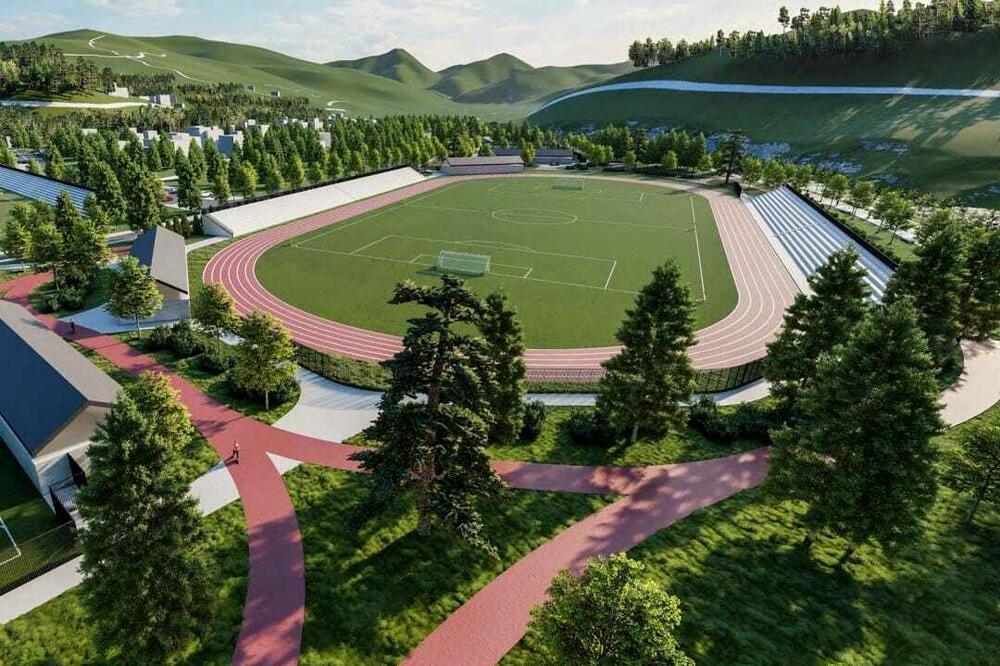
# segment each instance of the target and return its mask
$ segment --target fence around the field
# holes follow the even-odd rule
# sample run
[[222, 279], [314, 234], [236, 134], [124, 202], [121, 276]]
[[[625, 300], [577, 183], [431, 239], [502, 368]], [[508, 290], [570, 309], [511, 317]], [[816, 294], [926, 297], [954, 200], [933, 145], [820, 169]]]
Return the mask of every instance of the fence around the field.
[[0, 557], [0, 561], [6, 560], [0, 567], [0, 595], [14, 589], [78, 556], [80, 553], [76, 536], [76, 529], [71, 521], [17, 543], [16, 548], [19, 552], [14, 558]]

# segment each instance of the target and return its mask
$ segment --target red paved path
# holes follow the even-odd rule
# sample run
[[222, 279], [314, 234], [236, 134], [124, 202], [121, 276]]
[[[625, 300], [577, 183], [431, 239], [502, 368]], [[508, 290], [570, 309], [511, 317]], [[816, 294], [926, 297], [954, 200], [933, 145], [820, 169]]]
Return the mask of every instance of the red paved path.
[[[512, 487], [531, 490], [622, 494], [626, 497], [576, 524], [525, 557], [482, 590], [431, 634], [413, 653], [413, 664], [493, 664], [523, 636], [531, 606], [542, 601], [551, 578], [564, 567], [578, 570], [589, 557], [625, 550], [695, 510], [758, 483], [765, 469], [763, 450], [722, 459], [673, 466], [640, 468], [593, 467], [496, 461], [492, 464], [504, 481]], [[232, 664], [285, 666], [297, 663], [304, 617], [305, 591], [302, 541], [295, 512], [283, 480], [267, 454], [273, 453], [297, 460], [355, 472], [358, 465], [348, 458], [358, 448], [319, 440], [270, 427], [218, 403], [158, 362], [116, 339], [81, 328], [71, 337], [68, 324], [34, 313], [44, 325], [90, 349], [130, 373], [153, 371], [167, 375], [188, 409], [193, 422], [223, 459], [229, 456], [234, 438], [241, 443], [241, 464], [228, 466], [242, 501], [248, 526], [250, 563], [243, 621]], [[4, 297], [31, 309], [26, 297], [39, 285], [52, 278], [49, 274], [29, 275], [7, 283]]]
[[[698, 333], [698, 342], [690, 351], [695, 367], [705, 369], [730, 367], [763, 357], [765, 344], [773, 338], [781, 324], [784, 310], [798, 292], [787, 271], [743, 204], [738, 200], [713, 190], [686, 187], [678, 184], [640, 181], [644, 184], [690, 190], [707, 198], [711, 205], [738, 292], [738, 303], [729, 315]], [[311, 347], [367, 361], [379, 361], [390, 357], [402, 347], [399, 337], [333, 322], [290, 305], [268, 292], [255, 277], [255, 265], [258, 258], [271, 247], [303, 234], [372, 211], [461, 180], [480, 177], [435, 179], [321, 213], [290, 224], [255, 234], [220, 251], [206, 265], [203, 276], [205, 281], [223, 283], [236, 301], [238, 310], [245, 314], [255, 309], [267, 310], [283, 320], [296, 341]], [[582, 373], [595, 373], [603, 361], [617, 353], [617, 346], [580, 349], [530, 349], [525, 354], [530, 376], [535, 379], [579, 379]]]

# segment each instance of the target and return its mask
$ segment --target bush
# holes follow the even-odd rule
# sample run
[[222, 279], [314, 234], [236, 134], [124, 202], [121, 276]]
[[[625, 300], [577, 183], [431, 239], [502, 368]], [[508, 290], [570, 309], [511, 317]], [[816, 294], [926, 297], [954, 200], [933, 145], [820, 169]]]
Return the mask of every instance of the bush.
[[575, 411], [567, 422], [568, 433], [571, 439], [577, 444], [591, 446], [610, 446], [616, 439], [612, 428], [604, 415], [592, 409]]
[[204, 370], [213, 374], [219, 374], [229, 370], [235, 365], [236, 359], [235, 355], [232, 350], [225, 346], [211, 346], [205, 350], [198, 360], [200, 367]]
[[169, 344], [170, 348], [178, 358], [187, 358], [196, 355], [202, 351], [202, 346], [189, 321], [183, 320], [171, 326]]
[[742, 439], [755, 439], [766, 443], [771, 441], [769, 431], [776, 421], [776, 415], [773, 410], [755, 403], [740, 404], [730, 413], [721, 413], [713, 399], [707, 397], [703, 397], [689, 408], [689, 425], [709, 439], [721, 443], [728, 443]]
[[[272, 409], [295, 398], [298, 394], [298, 386], [294, 379], [291, 379], [280, 386], [276, 390], [271, 392], [269, 397], [271, 409]], [[227, 389], [231, 396], [238, 399], [250, 400], [262, 404], [264, 403], [264, 393], [262, 392], [249, 390], [240, 385], [233, 379], [231, 374], [227, 374]]]
[[524, 410], [523, 423], [520, 436], [523, 441], [534, 441], [540, 434], [547, 415], [547, 408], [545, 404], [538, 400], [534, 400], [527, 403]]
[[146, 341], [146, 347], [150, 350], [155, 351], [169, 348], [171, 343], [171, 332], [169, 328], [165, 326], [158, 326], [152, 330]]

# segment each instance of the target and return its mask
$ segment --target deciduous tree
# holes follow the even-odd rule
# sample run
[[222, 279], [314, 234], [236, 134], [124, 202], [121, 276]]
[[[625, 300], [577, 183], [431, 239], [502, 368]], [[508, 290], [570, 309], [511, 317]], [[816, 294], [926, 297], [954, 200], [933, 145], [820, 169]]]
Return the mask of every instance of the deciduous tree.
[[246, 390], [264, 394], [265, 410], [270, 410], [269, 398], [271, 393], [293, 379], [295, 368], [294, 360], [295, 352], [290, 335], [280, 320], [266, 312], [255, 310], [240, 324], [238, 334], [242, 338], [236, 350], [236, 363], [230, 372], [232, 379]]
[[134, 320], [137, 334], [141, 337], [140, 320], [154, 315], [162, 306], [162, 296], [153, 279], [149, 274], [149, 269], [132, 256], [126, 256], [119, 261], [109, 280], [109, 298], [105, 307], [111, 315], [121, 319]]
[[235, 307], [235, 302], [222, 284], [216, 283], [206, 283], [196, 292], [191, 304], [191, 311], [193, 319], [218, 343], [222, 334], [234, 331], [237, 327], [239, 322]]

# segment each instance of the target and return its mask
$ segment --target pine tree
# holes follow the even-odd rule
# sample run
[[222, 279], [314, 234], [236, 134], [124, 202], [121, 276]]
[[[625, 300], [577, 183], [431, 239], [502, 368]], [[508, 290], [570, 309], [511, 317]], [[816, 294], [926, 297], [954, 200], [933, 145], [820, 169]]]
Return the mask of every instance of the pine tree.
[[973, 500], [964, 521], [967, 526], [974, 518], [982, 502], [992, 502], [1000, 500], [1000, 421], [975, 427], [964, 433], [960, 439], [958, 448], [950, 453], [946, 461], [946, 472], [943, 478], [944, 483], [954, 491], [971, 495]]
[[293, 154], [288, 163], [287, 170], [287, 177], [290, 187], [294, 189], [301, 187], [305, 180], [305, 168], [301, 159], [298, 154]]
[[324, 180], [325, 173], [321, 162], [315, 161], [310, 163], [307, 170], [308, 174], [308, 178], [311, 184], [317, 184]]
[[689, 400], [694, 386], [695, 372], [686, 351], [694, 342], [694, 304], [677, 263], [671, 259], [653, 271], [653, 280], [641, 290], [633, 307], [627, 311], [626, 317], [616, 335], [623, 350], [603, 364], [606, 372], [598, 386], [597, 409], [619, 431], [631, 430], [630, 441], [635, 442], [641, 429], [659, 430], [682, 424], [684, 416], [679, 403]]
[[[383, 394], [378, 417], [368, 433], [381, 444], [353, 455], [369, 474], [369, 493], [356, 512], [361, 520], [386, 509], [412, 494], [416, 494], [420, 534], [426, 534], [435, 523], [443, 524], [475, 547], [496, 557], [496, 551], [484, 533], [484, 527], [476, 505], [477, 499], [498, 497], [501, 485], [484, 450], [492, 418], [485, 398], [484, 383], [493, 380], [483, 353], [484, 344], [459, 329], [477, 322], [483, 306], [458, 278], [446, 275], [438, 286], [421, 286], [408, 282], [397, 285], [391, 304], [415, 303], [429, 309], [424, 315], [409, 320], [410, 326], [403, 340], [403, 350], [385, 364], [391, 375], [388, 390]], [[414, 400], [424, 394], [426, 401]]]
[[921, 228], [917, 245], [914, 250], [916, 260], [902, 264], [889, 284], [885, 301], [892, 302], [907, 297], [912, 298], [917, 309], [919, 325], [927, 337], [935, 361], [941, 368], [947, 363], [952, 345], [957, 341], [962, 331], [962, 292], [967, 280], [965, 247], [962, 227], [949, 209], [941, 209], [928, 217]]
[[77, 499], [86, 523], [79, 536], [83, 559], [82, 597], [99, 646], [105, 651], [114, 651], [124, 663], [166, 663], [202, 634], [212, 618], [216, 595], [210, 574], [212, 565], [203, 548], [204, 534], [196, 500], [190, 496], [181, 468], [183, 448], [193, 434], [187, 414], [165, 376], [147, 373], [119, 393], [118, 401], [97, 429], [88, 453], [92, 465], [88, 480]]
[[286, 186], [276, 159], [273, 155], [266, 157], [265, 164], [265, 168], [263, 176], [264, 185], [268, 192], [273, 193], [280, 191]]
[[920, 532], [919, 522], [935, 498], [936, 486], [932, 437], [942, 430], [933, 364], [925, 339], [916, 324], [916, 313], [907, 299], [873, 309], [842, 344], [820, 358], [813, 381], [800, 394], [802, 417], [792, 427], [773, 433], [774, 444], [769, 459], [768, 487], [779, 496], [801, 500], [809, 506], [804, 518], [812, 536], [823, 528], [847, 540], [849, 545], [842, 561], [848, 559], [856, 547], [873, 539], [888, 550], [903, 545]]
[[961, 293], [960, 306], [962, 329], [962, 337], [971, 339], [982, 340], [990, 338], [1000, 325], [1000, 228], [984, 223], [970, 223], [965, 234], [966, 258], [966, 275]]
[[869, 307], [869, 291], [864, 282], [865, 271], [858, 266], [858, 256], [853, 248], [846, 248], [832, 254], [808, 280], [813, 295], [798, 294], [786, 312], [783, 326], [777, 338], [767, 345], [768, 352], [765, 363], [765, 376], [771, 384], [772, 394], [783, 400], [789, 409], [794, 408], [800, 391], [808, 386], [813, 379], [819, 358], [837, 344], [845, 341], [850, 333], [862, 320]]
[[134, 257], [128, 255], [120, 260], [115, 271], [111, 271], [108, 302], [105, 307], [110, 314], [120, 319], [130, 319], [135, 321], [137, 335], [141, 337], [140, 320], [154, 315], [162, 306], [162, 296], [147, 268]]
[[674, 634], [681, 621], [680, 602], [646, 574], [644, 564], [621, 553], [605, 559], [592, 559], [579, 577], [566, 570], [557, 575], [548, 591], [548, 601], [533, 609], [529, 632], [538, 637], [546, 657], [545, 663], [566, 666], [590, 665], [645, 666], [652, 664], [663, 666], [693, 666], [695, 662], [680, 649]]
[[128, 208], [121, 185], [112, 168], [106, 161], [96, 161], [90, 170], [90, 185], [103, 209], [108, 213], [114, 225], [124, 224], [127, 220]]
[[294, 358], [295, 352], [290, 335], [280, 320], [266, 312], [255, 310], [240, 323], [238, 334], [242, 338], [236, 350], [236, 363], [230, 372], [233, 380], [246, 391], [264, 394], [265, 410], [270, 410], [270, 394], [292, 380], [295, 370]]
[[46, 166], [46, 175], [51, 178], [58, 180], [66, 180], [66, 166], [61, 153], [54, 145], [48, 152], [48, 160]]
[[328, 154], [327, 158], [326, 171], [328, 178], [336, 180], [344, 177], [344, 164], [335, 150], [331, 149]]
[[526, 368], [523, 358], [524, 348], [522, 328], [515, 309], [509, 305], [506, 295], [498, 292], [489, 295], [484, 301], [479, 326], [486, 344], [486, 356], [495, 370], [493, 381], [485, 383], [485, 401], [489, 404], [493, 416], [489, 436], [490, 441], [506, 443], [516, 438], [520, 432], [523, 424]]
[[678, 167], [678, 161], [676, 153], [672, 150], [669, 150], [664, 153], [661, 164], [662, 168], [669, 173], [670, 172], [674, 172]]
[[127, 218], [130, 228], [136, 231], [143, 231], [157, 225], [161, 220], [163, 192], [161, 181], [148, 171], [141, 162], [133, 162], [126, 167], [125, 181], [127, 185]]

